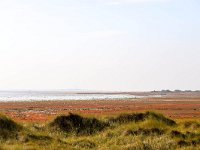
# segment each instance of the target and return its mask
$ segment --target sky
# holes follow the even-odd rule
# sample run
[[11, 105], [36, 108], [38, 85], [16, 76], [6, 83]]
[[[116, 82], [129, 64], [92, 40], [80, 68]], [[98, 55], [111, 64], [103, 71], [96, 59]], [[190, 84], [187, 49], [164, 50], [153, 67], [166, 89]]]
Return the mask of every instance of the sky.
[[196, 90], [200, 89], [200, 0], [36, 0], [32, 1], [22, 0], [0, 0], [0, 90], [33, 89], [41, 90], [46, 89], [77, 89], [98, 90], [121, 91], [139, 91], [169, 89]]

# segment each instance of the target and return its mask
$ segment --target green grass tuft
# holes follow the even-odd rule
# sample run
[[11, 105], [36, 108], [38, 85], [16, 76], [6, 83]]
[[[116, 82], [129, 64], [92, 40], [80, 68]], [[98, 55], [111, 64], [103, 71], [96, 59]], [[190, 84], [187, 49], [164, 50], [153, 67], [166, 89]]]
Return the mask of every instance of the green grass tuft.
[[172, 126], [176, 125], [176, 122], [173, 120], [168, 118], [161, 114], [153, 112], [146, 112], [145, 116], [149, 119], [154, 119], [154, 120], [162, 122], [166, 124], [167, 125]]
[[131, 122], [135, 122], [144, 121], [146, 117], [145, 114], [141, 113], [136, 114], [138, 113], [136, 113], [132, 113], [134, 114], [125, 114], [119, 115], [119, 116], [114, 118], [110, 118], [108, 121], [110, 124], [115, 123], [123, 124], [126, 123]]
[[151, 119], [161, 122], [165, 123], [167, 125], [172, 126], [176, 125], [176, 122], [175, 121], [168, 118], [167, 118], [161, 114], [153, 112], [148, 112], [144, 113], [139, 113], [127, 114], [123, 114], [119, 116], [114, 118], [110, 118], [108, 122], [112, 124], [115, 123], [122, 124], [130, 122], [140, 122], [146, 120]]

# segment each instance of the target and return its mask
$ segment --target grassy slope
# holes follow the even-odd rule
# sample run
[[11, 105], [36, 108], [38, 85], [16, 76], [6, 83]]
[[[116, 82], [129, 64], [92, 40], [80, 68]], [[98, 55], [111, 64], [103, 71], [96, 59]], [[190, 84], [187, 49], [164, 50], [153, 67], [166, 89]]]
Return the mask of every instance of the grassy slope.
[[105, 118], [101, 119], [91, 118], [85, 118], [78, 115], [71, 114], [67, 116], [59, 116], [52, 122], [46, 125], [38, 124], [27, 124], [19, 125], [4, 116], [0, 115], [0, 134], [0, 142], [0, 149], [48, 149], [48, 150], [55, 149], [72, 149], [76, 150], [83, 149], [95, 149], [104, 150], [108, 149], [119, 150], [123, 149], [128, 150], [142, 150], [144, 149], [149, 150], [160, 149], [164, 150], [185, 149], [198, 149], [200, 146], [200, 122], [183, 120], [176, 122], [163, 116], [163, 115], [151, 112], [135, 114], [126, 114], [118, 116], [114, 118]]

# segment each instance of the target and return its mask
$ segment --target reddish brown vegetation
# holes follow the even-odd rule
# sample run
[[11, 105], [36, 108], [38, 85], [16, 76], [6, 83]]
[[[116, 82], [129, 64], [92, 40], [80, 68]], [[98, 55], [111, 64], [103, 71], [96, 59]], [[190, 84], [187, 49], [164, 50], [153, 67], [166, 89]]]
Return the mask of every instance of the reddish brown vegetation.
[[19, 121], [30, 122], [43, 122], [48, 121], [56, 116], [61, 114], [65, 114], [71, 112], [79, 113], [87, 115], [93, 115], [97, 116], [102, 115], [115, 115], [124, 112], [143, 112], [149, 110], [156, 111], [173, 118], [200, 118], [200, 98], [151, 98], [153, 99], [125, 100], [107, 100], [85, 101], [55, 101], [33, 102], [0, 102], [0, 112], [1, 112], [9, 116], [15, 120]]

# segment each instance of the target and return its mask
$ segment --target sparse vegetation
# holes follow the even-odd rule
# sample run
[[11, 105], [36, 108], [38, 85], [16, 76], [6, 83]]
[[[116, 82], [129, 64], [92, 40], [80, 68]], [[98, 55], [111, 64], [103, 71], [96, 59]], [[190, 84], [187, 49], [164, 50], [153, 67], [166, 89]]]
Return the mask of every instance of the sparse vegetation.
[[2, 115], [0, 117], [0, 149], [12, 149], [16, 150], [27, 149], [36, 149], [34, 150], [45, 149], [53, 150], [58, 149], [71, 149], [75, 150], [84, 149], [97, 149], [102, 150], [111, 149], [122, 150], [120, 149], [129, 150], [149, 150], [160, 149], [164, 150], [185, 149], [198, 149], [200, 146], [200, 123], [197, 121], [179, 120], [175, 121], [155, 112], [147, 112], [143, 113], [123, 114], [115, 117], [109, 118], [108, 117], [102, 118], [83, 117], [83, 116], [76, 114], [72, 114], [59, 116], [49, 123], [44, 125], [40, 124], [36, 125], [37, 124], [20, 125], [12, 120]]

